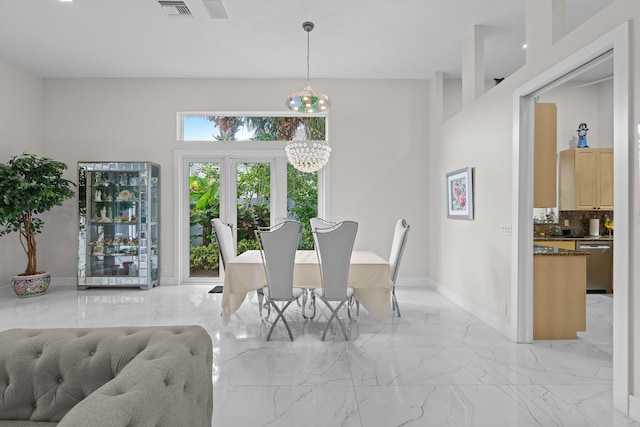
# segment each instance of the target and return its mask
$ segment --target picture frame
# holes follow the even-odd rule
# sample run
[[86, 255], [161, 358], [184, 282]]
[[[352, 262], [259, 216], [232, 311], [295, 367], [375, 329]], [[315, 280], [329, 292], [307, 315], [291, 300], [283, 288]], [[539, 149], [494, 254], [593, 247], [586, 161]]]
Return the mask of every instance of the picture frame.
[[457, 219], [474, 220], [473, 177], [473, 167], [466, 167], [446, 174], [447, 211], [447, 217], [453, 219]]

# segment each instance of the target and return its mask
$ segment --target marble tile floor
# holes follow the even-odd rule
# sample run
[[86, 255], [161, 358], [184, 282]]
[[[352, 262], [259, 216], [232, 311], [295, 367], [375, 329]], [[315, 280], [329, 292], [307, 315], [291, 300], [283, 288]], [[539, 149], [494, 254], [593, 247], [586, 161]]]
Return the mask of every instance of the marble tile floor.
[[283, 327], [277, 327], [271, 342], [264, 342], [268, 327], [259, 320], [256, 295], [252, 293], [226, 327], [220, 317], [221, 294], [208, 294], [213, 285], [161, 286], [148, 291], [133, 289], [92, 289], [77, 292], [73, 286], [52, 286], [45, 296], [19, 300], [9, 287], [0, 287], [0, 329], [54, 327], [91, 327], [127, 325], [199, 324], [208, 330], [214, 342], [214, 400], [213, 425], [218, 426], [493, 426], [640, 426], [612, 408], [612, 299], [603, 295], [588, 295], [588, 329], [575, 341], [538, 341], [530, 345], [516, 344], [430, 288], [414, 286], [398, 287], [398, 296], [403, 317], [399, 318], [388, 314], [378, 322], [362, 309], [358, 319], [348, 323], [352, 340], [346, 343], [338, 328], [332, 328], [326, 342], [319, 340], [327, 318], [327, 310], [320, 311], [314, 321], [302, 321], [299, 307], [293, 303], [287, 315], [296, 341], [290, 342]]

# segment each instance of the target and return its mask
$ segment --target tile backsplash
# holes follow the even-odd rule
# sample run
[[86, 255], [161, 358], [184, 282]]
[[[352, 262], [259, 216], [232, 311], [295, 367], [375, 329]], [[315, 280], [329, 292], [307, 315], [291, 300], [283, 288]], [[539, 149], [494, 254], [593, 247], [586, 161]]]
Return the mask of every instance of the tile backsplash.
[[596, 211], [559, 211], [559, 223], [534, 223], [534, 235], [540, 235], [541, 232], [548, 236], [554, 234], [554, 229], [559, 226], [563, 229], [565, 229], [564, 224], [565, 219], [569, 221], [570, 234], [575, 235], [589, 235], [589, 220], [595, 218], [600, 219], [600, 235], [606, 235], [607, 231], [604, 227], [605, 216], [608, 216], [612, 220], [614, 219], [613, 215], [613, 211], [605, 211], [600, 210]]

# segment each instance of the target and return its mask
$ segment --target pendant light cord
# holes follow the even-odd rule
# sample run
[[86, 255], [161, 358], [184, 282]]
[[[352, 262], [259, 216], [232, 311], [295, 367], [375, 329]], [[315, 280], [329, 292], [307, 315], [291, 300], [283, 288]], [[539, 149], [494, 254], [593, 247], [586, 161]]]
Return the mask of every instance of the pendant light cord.
[[310, 76], [309, 69], [310, 71], [310, 31], [311, 30], [307, 31], [307, 86], [309, 86]]

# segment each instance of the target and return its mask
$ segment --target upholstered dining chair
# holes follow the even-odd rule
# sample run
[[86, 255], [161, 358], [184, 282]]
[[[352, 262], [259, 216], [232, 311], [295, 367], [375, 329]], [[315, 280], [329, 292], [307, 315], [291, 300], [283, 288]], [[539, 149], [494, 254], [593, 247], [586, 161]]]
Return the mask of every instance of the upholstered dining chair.
[[318, 217], [313, 217], [309, 219], [311, 228], [312, 232], [313, 231], [317, 228], [326, 228], [332, 226], [336, 224], [336, 222], [334, 222], [328, 221]]
[[233, 242], [233, 234], [232, 225], [224, 223], [218, 218], [213, 218], [212, 222], [214, 234], [218, 245], [222, 261], [223, 268], [226, 268], [226, 263], [236, 257]]
[[396, 223], [391, 248], [389, 262], [390, 274], [392, 289], [392, 310], [396, 312], [398, 317], [402, 317], [400, 311], [395, 292], [396, 281], [400, 264], [403, 254], [410, 227], [407, 223], [405, 219], [399, 219]]
[[[294, 341], [293, 335], [284, 315], [284, 313], [290, 304], [302, 295], [303, 288], [293, 288], [293, 275], [296, 253], [301, 225], [298, 221], [284, 221], [268, 229], [259, 229], [254, 231], [259, 245], [265, 271], [267, 283], [263, 290], [267, 303], [276, 310], [277, 316], [272, 324], [267, 336], [268, 342], [277, 323], [281, 319], [287, 329], [290, 339]], [[278, 302], [284, 303], [281, 309], [276, 303]]]
[[[317, 228], [313, 231], [316, 239], [316, 250], [320, 266], [322, 288], [316, 288], [313, 292], [314, 297], [319, 297], [332, 313], [323, 332], [322, 338], [323, 342], [332, 321], [335, 318], [342, 331], [346, 340], [350, 339], [343, 320], [339, 317], [338, 313], [342, 307], [354, 295], [354, 289], [348, 285], [348, 279], [351, 256], [359, 224], [353, 221], [344, 221], [326, 228]], [[333, 307], [331, 302], [338, 302], [337, 307]]]
[[[218, 245], [221, 261], [222, 268], [220, 270], [226, 269], [226, 263], [236, 257], [236, 253], [233, 241], [233, 232], [232, 225], [224, 223], [218, 217], [211, 220], [213, 228], [213, 233]], [[219, 285], [213, 288], [213, 292], [221, 292], [224, 286]]]
[[[302, 313], [303, 317], [307, 320], [311, 320], [315, 318], [316, 312], [315, 300], [312, 294], [313, 290], [308, 288], [307, 293], [303, 294], [303, 299], [302, 303], [303, 307]], [[314, 232], [317, 228], [325, 228], [334, 226], [337, 222], [328, 221], [322, 218], [318, 217], [313, 217], [309, 219], [312, 235], [314, 242], [314, 248], [318, 247], [317, 246], [316, 241], [316, 236]], [[306, 314], [307, 306], [307, 300], [309, 300], [308, 309], [312, 310], [312, 314], [308, 315]], [[309, 295], [312, 298], [308, 298]]]

